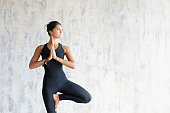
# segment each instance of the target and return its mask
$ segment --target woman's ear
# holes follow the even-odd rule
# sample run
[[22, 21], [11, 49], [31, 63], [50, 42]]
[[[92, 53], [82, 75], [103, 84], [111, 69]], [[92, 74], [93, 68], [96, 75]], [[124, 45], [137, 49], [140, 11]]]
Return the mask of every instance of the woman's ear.
[[50, 35], [52, 35], [52, 31], [50, 29], [49, 31]]

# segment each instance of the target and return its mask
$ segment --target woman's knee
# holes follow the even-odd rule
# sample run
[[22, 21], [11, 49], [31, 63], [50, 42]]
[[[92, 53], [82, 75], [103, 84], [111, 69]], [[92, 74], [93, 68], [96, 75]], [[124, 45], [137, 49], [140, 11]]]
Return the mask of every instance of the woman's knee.
[[89, 103], [90, 102], [92, 98], [90, 94], [88, 94], [85, 96], [85, 100], [84, 103]]

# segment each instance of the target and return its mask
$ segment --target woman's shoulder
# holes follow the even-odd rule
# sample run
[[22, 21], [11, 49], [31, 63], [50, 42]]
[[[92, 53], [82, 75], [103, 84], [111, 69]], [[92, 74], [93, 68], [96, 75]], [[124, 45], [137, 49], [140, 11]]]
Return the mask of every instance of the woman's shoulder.
[[39, 45], [38, 45], [36, 49], [38, 50], [42, 50], [43, 49], [45, 44], [41, 44]]
[[66, 45], [63, 45], [62, 43], [62, 47], [65, 49], [70, 48]]
[[69, 48], [69, 46], [65, 45], [62, 44], [63, 50], [64, 48], [64, 53], [66, 53], [66, 52]]

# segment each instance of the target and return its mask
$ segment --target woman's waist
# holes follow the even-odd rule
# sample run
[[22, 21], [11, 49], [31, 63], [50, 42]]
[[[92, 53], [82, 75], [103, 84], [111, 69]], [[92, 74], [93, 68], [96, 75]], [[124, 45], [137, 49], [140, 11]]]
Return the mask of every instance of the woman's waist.
[[64, 73], [63, 68], [56, 68], [58, 67], [54, 68], [56, 67], [49, 68], [48, 67], [44, 68], [44, 69], [47, 74], [47, 72], [52, 73], [61, 73], [59, 72]]
[[54, 75], [44, 74], [43, 80], [51, 81], [55, 81], [53, 80], [57, 81], [64, 80], [68, 78], [64, 75]]
[[52, 83], [58, 83], [56, 82], [61, 83], [59, 82], [63, 81], [67, 80], [67, 78], [64, 73], [64, 75], [56, 75], [44, 74], [43, 81], [43, 82], [51, 84]]
[[64, 76], [65, 78], [65, 74], [63, 70], [45, 70], [44, 76], [51, 77], [51, 78], [62, 77]]
[[60, 85], [64, 83], [69, 79], [65, 78], [52, 78], [45, 76], [44, 75], [43, 83], [43, 87], [52, 88], [54, 88], [55, 86], [55, 88], [60, 86]]

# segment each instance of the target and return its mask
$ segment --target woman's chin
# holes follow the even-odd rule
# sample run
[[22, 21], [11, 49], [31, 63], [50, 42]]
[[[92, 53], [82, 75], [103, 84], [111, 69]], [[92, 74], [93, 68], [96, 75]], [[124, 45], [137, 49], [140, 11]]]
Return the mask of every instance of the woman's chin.
[[62, 35], [61, 35], [57, 38], [62, 38]]
[[54, 38], [58, 39], [56, 38], [61, 38], [61, 36], [58, 36]]

